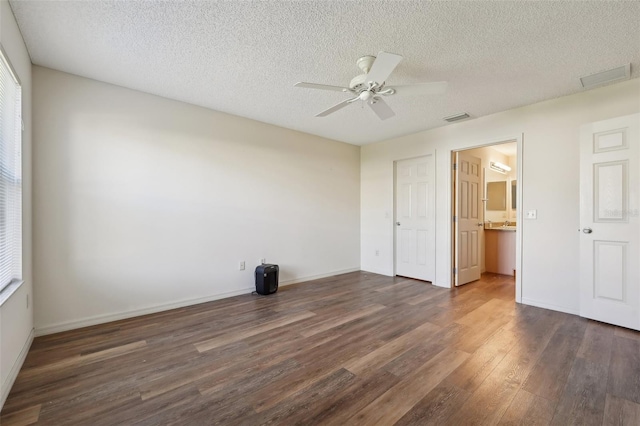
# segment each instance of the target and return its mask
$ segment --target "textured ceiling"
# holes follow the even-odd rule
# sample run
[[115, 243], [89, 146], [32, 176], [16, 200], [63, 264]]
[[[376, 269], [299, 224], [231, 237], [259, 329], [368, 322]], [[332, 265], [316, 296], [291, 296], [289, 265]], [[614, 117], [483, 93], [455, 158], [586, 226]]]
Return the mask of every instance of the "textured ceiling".
[[517, 154], [517, 145], [514, 141], [510, 143], [503, 144], [497, 145], [492, 145], [491, 148], [509, 157], [514, 156]]
[[[441, 118], [464, 111], [476, 117], [581, 91], [579, 77], [628, 63], [632, 63], [632, 77], [638, 77], [640, 62], [640, 1], [551, 2], [508, 2], [308, 1], [304, 2], [256, 1], [205, 2], [201, 1], [12, 1], [12, 6], [33, 62], [39, 65], [269, 123], [359, 145], [445, 125]], [[403, 55], [404, 59], [386, 83], [390, 85], [447, 80], [450, 87], [445, 95], [421, 97], [395, 95], [386, 99], [397, 115], [383, 122], [359, 102], [322, 119], [313, 115], [345, 99], [345, 93], [293, 88], [294, 82], [303, 81], [346, 86], [360, 72], [355, 63], [358, 57], [382, 50]]]

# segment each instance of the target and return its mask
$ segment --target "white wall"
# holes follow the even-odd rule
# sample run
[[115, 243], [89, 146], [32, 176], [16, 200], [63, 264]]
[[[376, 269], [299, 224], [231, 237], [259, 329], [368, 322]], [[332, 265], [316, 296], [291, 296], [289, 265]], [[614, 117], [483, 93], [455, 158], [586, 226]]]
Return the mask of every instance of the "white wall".
[[22, 85], [22, 116], [24, 123], [22, 159], [23, 165], [23, 272], [24, 284], [17, 290], [0, 307], [0, 409], [3, 404], [17, 375], [32, 340], [33, 320], [33, 313], [31, 305], [27, 307], [27, 297], [31, 298], [33, 281], [32, 272], [32, 236], [31, 217], [32, 211], [31, 170], [31, 62], [8, 1], [0, 0], [0, 43], [19, 78]]
[[[436, 154], [436, 285], [449, 287], [451, 282], [450, 199], [451, 172], [450, 167], [451, 151], [493, 142], [505, 141], [523, 134], [522, 196], [523, 210], [538, 209], [538, 219], [518, 223], [522, 228], [523, 252], [524, 263], [521, 272], [523, 302], [554, 309], [577, 313], [579, 300], [579, 259], [578, 252], [579, 232], [579, 129], [582, 124], [638, 112], [640, 108], [640, 79], [629, 81], [480, 118], [366, 146], [361, 149], [361, 230], [362, 236], [361, 257], [361, 269], [391, 275], [393, 270], [393, 220], [385, 217], [385, 213], [393, 210], [393, 161], [432, 153]], [[375, 249], [380, 250], [380, 256], [375, 256]]]
[[[360, 156], [359, 147], [269, 125], [40, 67], [34, 67], [34, 237], [36, 329], [37, 335], [181, 305], [248, 292], [254, 289], [254, 269], [261, 258], [280, 265], [281, 284], [359, 269]], [[246, 260], [247, 270], [238, 271], [238, 263]]]

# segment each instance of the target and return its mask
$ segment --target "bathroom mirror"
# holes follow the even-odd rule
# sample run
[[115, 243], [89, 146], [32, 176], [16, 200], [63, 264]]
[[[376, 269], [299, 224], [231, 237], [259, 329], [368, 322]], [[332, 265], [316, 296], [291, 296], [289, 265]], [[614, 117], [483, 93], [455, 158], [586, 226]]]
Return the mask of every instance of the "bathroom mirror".
[[517, 190], [516, 192], [517, 184], [517, 180], [512, 180], [511, 183], [511, 208], [512, 210], [516, 210], [516, 198]]
[[487, 197], [486, 210], [491, 211], [506, 211], [507, 208], [506, 199], [507, 190], [506, 181], [498, 181], [494, 182], [487, 182]]

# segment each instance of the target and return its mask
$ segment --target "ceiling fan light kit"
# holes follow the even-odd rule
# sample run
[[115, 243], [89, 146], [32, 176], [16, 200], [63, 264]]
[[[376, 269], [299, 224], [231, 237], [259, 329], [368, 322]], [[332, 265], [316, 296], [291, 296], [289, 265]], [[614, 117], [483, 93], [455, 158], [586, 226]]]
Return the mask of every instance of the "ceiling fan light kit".
[[339, 91], [351, 94], [355, 96], [343, 101], [316, 115], [316, 117], [324, 117], [345, 107], [359, 100], [366, 103], [381, 120], [385, 120], [396, 115], [382, 97], [394, 95], [399, 91], [401, 95], [418, 94], [427, 95], [445, 93], [447, 86], [447, 82], [437, 82], [400, 86], [386, 87], [385, 83], [387, 79], [401, 61], [403, 56], [382, 51], [376, 56], [363, 56], [356, 61], [357, 66], [362, 70], [363, 74], [357, 76], [352, 79], [348, 87], [344, 87], [302, 82], [296, 83], [295, 87], [309, 88], [322, 90]]

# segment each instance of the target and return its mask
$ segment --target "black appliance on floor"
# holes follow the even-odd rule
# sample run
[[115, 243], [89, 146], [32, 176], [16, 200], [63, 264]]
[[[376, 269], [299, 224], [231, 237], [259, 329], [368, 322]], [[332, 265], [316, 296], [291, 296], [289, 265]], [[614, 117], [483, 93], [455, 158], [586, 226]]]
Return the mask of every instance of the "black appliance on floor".
[[268, 295], [274, 293], [278, 290], [278, 285], [279, 269], [278, 265], [270, 264], [261, 264], [256, 268], [255, 275], [256, 293], [264, 295]]

